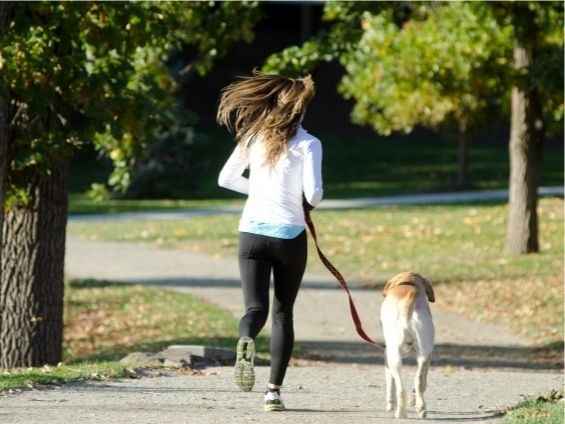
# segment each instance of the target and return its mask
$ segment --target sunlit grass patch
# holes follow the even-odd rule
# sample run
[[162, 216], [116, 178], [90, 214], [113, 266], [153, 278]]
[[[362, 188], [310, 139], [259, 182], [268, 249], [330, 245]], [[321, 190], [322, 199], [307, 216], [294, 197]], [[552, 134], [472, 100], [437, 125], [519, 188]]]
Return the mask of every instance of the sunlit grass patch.
[[535, 399], [530, 399], [523, 402], [508, 411], [504, 421], [507, 424], [561, 424], [565, 421], [564, 417], [565, 405], [562, 392], [553, 392], [546, 396], [541, 396]]
[[25, 368], [6, 370], [0, 371], [0, 392], [12, 389], [21, 388], [35, 388], [48, 385], [54, 385], [83, 380], [102, 380], [110, 378], [118, 378], [130, 375], [130, 372], [122, 365], [117, 362], [107, 361], [102, 361], [98, 362], [87, 362], [71, 365], [65, 364], [61, 364], [57, 366], [46, 366], [39, 368]]
[[[353, 278], [371, 282], [400, 270], [413, 269], [425, 274], [435, 281], [475, 280], [554, 275], [562, 268], [563, 201], [559, 199], [542, 199], [539, 207], [541, 252], [537, 254], [512, 257], [504, 254], [503, 249], [506, 227], [506, 205], [495, 204], [423, 206], [398, 206], [373, 209], [341, 211], [316, 211], [313, 216], [319, 233], [321, 246], [340, 269]], [[70, 233], [90, 239], [149, 242], [169, 247], [187, 248], [216, 254], [233, 255], [237, 247], [237, 224], [240, 217], [233, 215], [199, 217], [178, 221], [151, 221], [139, 220], [123, 222], [111, 221], [97, 223], [75, 222], [70, 224]], [[315, 255], [310, 255], [310, 265], [319, 270], [323, 269]]]
[[[563, 199], [541, 199], [539, 207], [540, 253], [510, 257], [503, 252], [506, 229], [507, 205], [489, 203], [469, 205], [400, 206], [360, 210], [336, 211], [315, 211], [313, 217], [319, 233], [322, 249], [348, 279], [378, 286], [395, 273], [406, 270], [417, 271], [432, 280], [438, 292], [438, 303], [465, 314], [471, 318], [503, 323], [541, 343], [551, 343], [561, 339], [563, 327], [562, 285], [563, 281]], [[180, 221], [142, 221], [91, 223], [71, 223], [70, 233], [93, 239], [144, 242], [218, 255], [235, 257], [237, 246], [237, 215], [198, 217]], [[321, 273], [327, 272], [315, 254], [311, 245], [308, 268]]]
[[238, 333], [237, 322], [230, 313], [187, 294], [135, 285], [110, 285], [102, 288], [96, 281], [90, 289], [87, 280], [76, 287], [71, 284], [66, 297], [65, 320], [65, 337], [66, 361], [70, 363], [86, 359], [115, 360], [134, 350], [156, 351], [170, 344], [197, 344], [204, 343], [217, 346], [233, 347]]

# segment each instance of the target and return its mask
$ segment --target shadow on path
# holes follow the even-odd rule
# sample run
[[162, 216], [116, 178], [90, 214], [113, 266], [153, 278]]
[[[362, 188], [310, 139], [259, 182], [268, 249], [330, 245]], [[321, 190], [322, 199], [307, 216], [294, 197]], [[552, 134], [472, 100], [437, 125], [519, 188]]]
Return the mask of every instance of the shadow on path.
[[[523, 370], [556, 370], [563, 369], [563, 342], [540, 346], [524, 346], [477, 344], [439, 343], [435, 346], [433, 360], [434, 366], [457, 366], [469, 368], [493, 368]], [[298, 340], [294, 358], [338, 364], [384, 364], [384, 351], [360, 341], [343, 341], [331, 340]], [[176, 340], [152, 340], [132, 346], [118, 346], [108, 351], [102, 350], [92, 357], [77, 359], [100, 360], [118, 359], [131, 351], [157, 351], [171, 344], [202, 344], [232, 348], [238, 339], [235, 333], [231, 338], [180, 338]], [[229, 279], [174, 278], [143, 281], [136, 279], [131, 282], [141, 283], [156, 287], [170, 288], [195, 287], [239, 287], [239, 280]], [[69, 283], [73, 289], [113, 286], [130, 283], [123, 282], [119, 283], [100, 280], [83, 279], [85, 280], [74, 280]], [[303, 283], [305, 289], [341, 290], [341, 288], [319, 281], [307, 281]], [[262, 336], [257, 339], [259, 352], [268, 353], [269, 337]], [[374, 288], [351, 287], [358, 292], [375, 292]], [[408, 365], [415, 365], [414, 359], [409, 357], [404, 361]]]
[[[461, 366], [467, 368], [496, 368], [522, 370], [556, 370], [563, 369], [563, 360], [558, 358], [563, 358], [563, 343], [555, 343], [544, 346], [536, 347], [441, 344], [436, 344], [432, 361], [433, 366]], [[301, 358], [333, 363], [348, 364], [384, 364], [384, 351], [362, 342], [322, 341], [300, 341]], [[407, 357], [404, 362], [408, 365], [417, 365], [414, 357]]]

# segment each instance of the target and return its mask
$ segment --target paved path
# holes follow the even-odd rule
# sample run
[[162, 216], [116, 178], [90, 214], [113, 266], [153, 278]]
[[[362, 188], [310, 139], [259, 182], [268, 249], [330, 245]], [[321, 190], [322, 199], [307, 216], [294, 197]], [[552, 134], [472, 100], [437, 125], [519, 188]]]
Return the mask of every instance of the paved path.
[[[476, 191], [441, 193], [429, 193], [423, 194], [345, 199], [324, 199], [317, 209], [337, 210], [342, 209], [363, 208], [396, 205], [438, 204], [504, 200], [508, 198], [508, 190], [489, 190], [487, 191]], [[157, 220], [169, 220], [184, 219], [196, 216], [224, 214], [240, 214], [243, 207], [218, 207], [216, 208], [161, 211], [128, 212], [105, 214], [82, 214], [69, 216], [71, 221], [127, 220], [134, 219]], [[552, 186], [550, 187], [539, 187], [538, 194], [543, 197], [564, 196], [564, 186]]]
[[[256, 391], [252, 393], [237, 392], [231, 382], [231, 368], [218, 368], [204, 376], [183, 376], [148, 378], [113, 382], [67, 385], [55, 390], [31, 391], [0, 399], [0, 422], [8, 424], [89, 423], [238, 423], [267, 421], [267, 416], [261, 410], [261, 390], [266, 382], [267, 368], [259, 368]], [[368, 420], [377, 424], [394, 422], [384, 410], [383, 353], [360, 342], [354, 334], [348, 315], [346, 299], [329, 275], [307, 274], [296, 305], [296, 337], [308, 356], [325, 360], [300, 363], [289, 369], [284, 392], [287, 405], [292, 411], [268, 416], [269, 422], [328, 423], [364, 423]], [[434, 359], [427, 397], [431, 423], [452, 422], [499, 422], [496, 410], [521, 401], [524, 395], [534, 395], [561, 387], [562, 374], [546, 370], [533, 370], [520, 354], [528, 345], [528, 341], [514, 335], [502, 327], [477, 323], [447, 312], [433, 309], [437, 332], [437, 354]], [[193, 294], [232, 311], [237, 317], [242, 313], [238, 273], [235, 261], [181, 251], [131, 243], [90, 241], [68, 237], [66, 268], [68, 277], [105, 279], [158, 286]], [[353, 291], [368, 332], [380, 339], [377, 322], [380, 293], [355, 286]], [[410, 365], [405, 368], [405, 381], [411, 381], [414, 370]]]
[[[71, 385], [55, 390], [31, 391], [0, 399], [0, 423], [7, 424], [238, 424], [244, 423], [295, 424], [351, 424], [358, 423], [383, 424], [404, 423], [409, 421], [392, 419], [390, 414], [384, 411], [384, 380], [380, 367], [357, 366], [337, 367], [294, 367], [289, 369], [284, 395], [289, 411], [282, 413], [262, 413], [260, 386], [250, 393], [239, 392], [231, 382], [231, 368], [208, 369], [208, 376], [178, 376]], [[430, 416], [424, 423], [469, 423], [480, 422], [495, 423], [500, 421], [496, 408], [517, 402], [523, 393], [534, 393], [561, 384], [561, 375], [504, 372], [490, 373], [432, 367], [427, 395]], [[268, 369], [259, 366], [258, 379], [265, 382]], [[409, 416], [411, 423], [415, 415], [411, 410]]]
[[[115, 281], [150, 284], [197, 295], [230, 311], [238, 318], [243, 312], [238, 266], [234, 259], [212, 257], [182, 250], [166, 249], [134, 243], [93, 241], [68, 237], [66, 271], [70, 277], [103, 279]], [[297, 301], [295, 316], [297, 341], [314, 356], [331, 357], [333, 361], [350, 363], [382, 361], [382, 353], [359, 341], [353, 329], [349, 315], [346, 298], [330, 274], [319, 275], [307, 273]], [[444, 311], [434, 310], [434, 318], [437, 328], [438, 362], [470, 366], [483, 365], [489, 361], [488, 355], [474, 356], [463, 362], [452, 353], [466, 346], [480, 353], [487, 346], [510, 350], [527, 347], [527, 341], [513, 335], [505, 329], [493, 325], [481, 324]], [[355, 298], [368, 333], [380, 339], [380, 330], [378, 326], [378, 310], [382, 297], [377, 289], [353, 288]], [[498, 362], [501, 358], [489, 358]], [[508, 363], [510, 367], [517, 364]]]

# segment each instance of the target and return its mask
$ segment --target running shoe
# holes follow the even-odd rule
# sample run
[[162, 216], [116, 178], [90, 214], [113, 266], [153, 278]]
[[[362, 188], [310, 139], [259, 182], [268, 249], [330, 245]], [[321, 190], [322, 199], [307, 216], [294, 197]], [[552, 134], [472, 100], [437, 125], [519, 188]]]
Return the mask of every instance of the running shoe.
[[268, 390], [265, 394], [264, 410], [268, 412], [277, 411], [284, 411], [285, 407], [280, 395], [280, 390]]
[[255, 347], [254, 340], [249, 337], [241, 337], [238, 342], [236, 352], [236, 361], [234, 371], [234, 379], [235, 383], [241, 390], [246, 392], [251, 391], [254, 385], [255, 381], [254, 367]]

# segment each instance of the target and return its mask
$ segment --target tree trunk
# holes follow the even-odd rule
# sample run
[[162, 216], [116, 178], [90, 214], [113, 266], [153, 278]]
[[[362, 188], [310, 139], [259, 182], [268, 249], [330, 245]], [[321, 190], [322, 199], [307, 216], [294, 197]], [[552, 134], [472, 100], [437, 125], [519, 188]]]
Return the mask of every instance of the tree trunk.
[[[2, 255], [2, 231], [4, 215], [5, 184], [8, 164], [7, 155], [8, 151], [9, 131], [8, 120], [9, 122], [9, 105], [8, 90], [6, 86], [0, 86], [0, 264], [3, 262], [1, 261]], [[12, 3], [8, 2], [0, 3], [0, 35], [7, 26], [8, 18], [12, 8]], [[0, 278], [1, 280], [2, 270], [0, 266]]]
[[[509, 210], [506, 243], [505, 250], [511, 254], [521, 254], [539, 251], [538, 234], [537, 195], [539, 172], [541, 161], [544, 130], [542, 111], [538, 90], [530, 85], [525, 79], [516, 83], [512, 88], [511, 109], [511, 136], [509, 145], [510, 161], [509, 200]], [[514, 65], [517, 70], [527, 69], [531, 65], [533, 49], [518, 42], [514, 49]]]
[[[4, 218], [4, 210], [5, 186], [8, 162], [7, 158], [9, 137], [8, 132], [8, 101], [7, 96], [0, 92], [0, 242], [2, 241], [2, 230]], [[2, 245], [0, 244], [0, 263], [1, 265], [2, 251]], [[2, 273], [2, 269], [0, 266], [0, 280]]]
[[469, 184], [469, 137], [467, 131], [466, 125], [460, 123], [457, 136], [458, 150], [457, 156], [458, 164], [457, 182], [456, 182], [457, 188], [466, 188]]
[[24, 207], [13, 207], [5, 214], [2, 265], [3, 272], [0, 282], [0, 341], [0, 368], [39, 366], [46, 364], [56, 364], [62, 360], [63, 314], [65, 240], [68, 204], [68, 196], [66, 184], [67, 170], [67, 163], [52, 167], [50, 175], [38, 176], [32, 187], [30, 204]]

